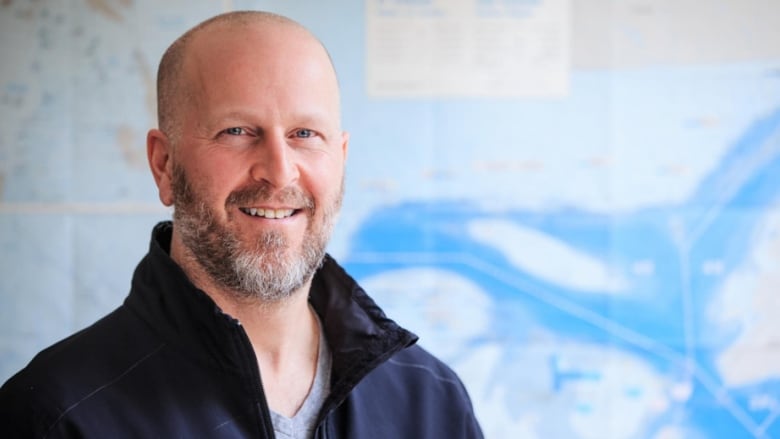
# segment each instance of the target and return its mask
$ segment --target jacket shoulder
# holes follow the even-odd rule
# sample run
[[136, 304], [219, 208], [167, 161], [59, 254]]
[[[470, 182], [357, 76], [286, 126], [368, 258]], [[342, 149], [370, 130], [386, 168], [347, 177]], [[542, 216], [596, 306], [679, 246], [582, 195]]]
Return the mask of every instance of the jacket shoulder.
[[159, 344], [140, 320], [123, 306], [92, 325], [56, 343], [37, 354], [28, 365], [8, 380], [0, 389], [0, 429], [3, 437], [44, 437], [80, 403], [98, 394], [125, 373], [145, 355], [150, 355]]
[[[394, 354], [361, 381], [350, 396], [350, 411], [355, 419], [371, 419], [370, 431], [361, 431], [368, 437], [482, 438], [482, 433], [474, 413], [469, 395], [457, 374], [443, 362], [419, 346], [413, 345]], [[360, 428], [370, 428], [363, 424]]]
[[471, 403], [467, 392], [462, 382], [456, 373], [446, 364], [417, 344], [400, 351], [391, 357], [378, 369], [386, 375], [386, 381], [393, 384], [402, 384], [401, 388], [406, 388], [407, 392], [417, 397], [423, 396], [434, 399], [437, 405], [453, 405], [459, 410], [471, 411]]

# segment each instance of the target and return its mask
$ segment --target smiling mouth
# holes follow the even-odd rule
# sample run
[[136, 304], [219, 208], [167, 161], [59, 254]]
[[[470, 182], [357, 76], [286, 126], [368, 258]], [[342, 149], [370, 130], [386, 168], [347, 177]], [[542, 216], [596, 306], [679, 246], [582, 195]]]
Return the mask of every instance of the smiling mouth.
[[238, 209], [246, 214], [250, 216], [266, 218], [267, 219], [282, 219], [287, 218], [295, 214], [298, 210], [290, 209], [274, 209], [254, 208], [250, 208], [242, 207]]

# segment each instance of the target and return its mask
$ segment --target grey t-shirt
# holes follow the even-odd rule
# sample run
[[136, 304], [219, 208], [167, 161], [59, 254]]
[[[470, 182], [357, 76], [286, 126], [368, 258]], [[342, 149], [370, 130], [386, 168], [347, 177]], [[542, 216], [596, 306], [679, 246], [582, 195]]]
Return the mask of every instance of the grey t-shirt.
[[270, 413], [276, 437], [280, 439], [311, 439], [316, 427], [315, 422], [320, 409], [330, 392], [331, 358], [331, 354], [320, 323], [320, 336], [317, 365], [314, 380], [310, 391], [298, 412], [291, 419], [273, 411]]

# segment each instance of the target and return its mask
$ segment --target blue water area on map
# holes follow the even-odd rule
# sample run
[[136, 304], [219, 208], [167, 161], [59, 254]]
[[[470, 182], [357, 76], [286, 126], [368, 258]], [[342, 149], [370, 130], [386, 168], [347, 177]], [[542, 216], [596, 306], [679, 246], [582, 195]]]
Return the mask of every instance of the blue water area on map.
[[[359, 279], [390, 270], [420, 266], [452, 271], [471, 280], [490, 295], [493, 302], [490, 334], [508, 350], [521, 349], [531, 325], [542, 325], [561, 337], [620, 348], [644, 359], [663, 375], [674, 377], [685, 375], [689, 359], [721, 386], [715, 363], [716, 355], [737, 336], [707, 322], [706, 308], [727, 274], [744, 262], [751, 247], [751, 239], [765, 211], [780, 201], [780, 108], [749, 126], [689, 200], [679, 205], [647, 208], [628, 213], [598, 214], [571, 208], [544, 212], [519, 210], [499, 213], [480, 212], [476, 206], [460, 202], [405, 203], [385, 208], [368, 218], [353, 238], [350, 254], [415, 254], [413, 261], [394, 258], [375, 263], [345, 260], [348, 269]], [[542, 232], [563, 242], [582, 253], [605, 262], [610, 270], [628, 282], [627, 292], [620, 294], [586, 294], [538, 277], [511, 264], [500, 251], [471, 239], [468, 230], [469, 222], [484, 219], [497, 219]], [[728, 406], [694, 378], [692, 397], [686, 401], [686, 421], [675, 420], [714, 437], [780, 437], [780, 423], [771, 423], [762, 436], [760, 426], [768, 412], [750, 409], [750, 397], [758, 392], [780, 395], [780, 382], [773, 380], [748, 389], [730, 389], [728, 395], [743, 415], [753, 420], [739, 420]], [[635, 261], [654, 260], [652, 275], [636, 275], [630, 267]], [[704, 274], [700, 268], [713, 259], [718, 261], [720, 275]], [[579, 376], [558, 376], [558, 380], [593, 379], [585, 371]], [[509, 357], [500, 375], [517, 373]], [[671, 421], [662, 415], [658, 420], [658, 428]], [[632, 336], [615, 336], [614, 326]], [[529, 311], [535, 322], [520, 321]], [[649, 341], [650, 345], [635, 342], [633, 335]], [[472, 340], [473, 348], [487, 340]], [[756, 427], [748, 433], [745, 423]]]

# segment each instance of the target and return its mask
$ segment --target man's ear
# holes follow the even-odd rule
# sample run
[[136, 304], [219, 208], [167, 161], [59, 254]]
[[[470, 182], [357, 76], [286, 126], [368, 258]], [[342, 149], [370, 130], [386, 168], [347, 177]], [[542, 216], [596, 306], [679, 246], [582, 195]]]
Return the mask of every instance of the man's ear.
[[348, 132], [344, 131], [342, 133], [342, 151], [345, 162], [348, 154], [348, 150], [349, 140], [350, 136]]
[[174, 201], [172, 186], [172, 146], [168, 138], [163, 132], [158, 129], [151, 129], [147, 135], [147, 154], [149, 165], [157, 186], [160, 201], [166, 206], [171, 206]]

